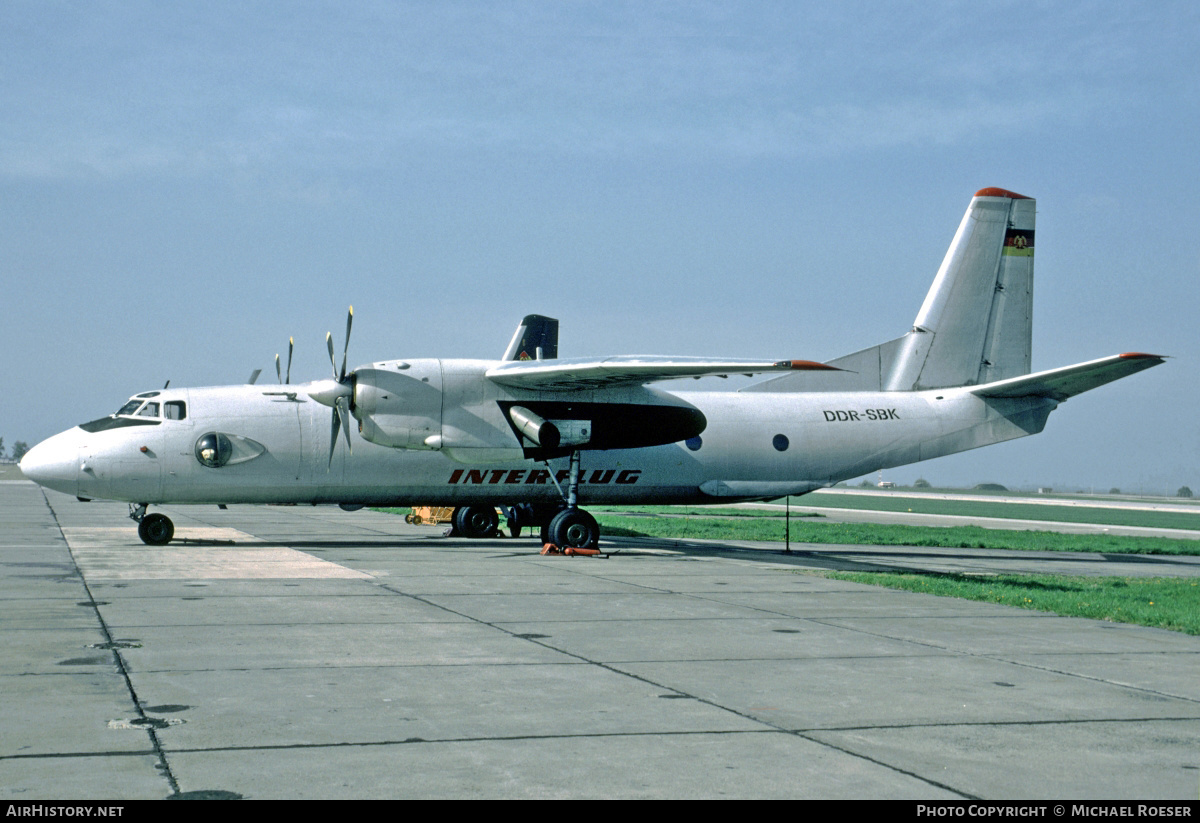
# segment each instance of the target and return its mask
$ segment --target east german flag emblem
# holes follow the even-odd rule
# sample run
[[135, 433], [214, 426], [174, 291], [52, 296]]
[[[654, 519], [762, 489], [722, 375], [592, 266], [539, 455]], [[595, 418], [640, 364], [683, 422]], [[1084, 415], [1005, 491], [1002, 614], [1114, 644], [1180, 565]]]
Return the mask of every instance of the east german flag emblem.
[[1032, 257], [1034, 249], [1034, 231], [1009, 228], [1006, 232], [1003, 254], [1010, 256], [1023, 256]]

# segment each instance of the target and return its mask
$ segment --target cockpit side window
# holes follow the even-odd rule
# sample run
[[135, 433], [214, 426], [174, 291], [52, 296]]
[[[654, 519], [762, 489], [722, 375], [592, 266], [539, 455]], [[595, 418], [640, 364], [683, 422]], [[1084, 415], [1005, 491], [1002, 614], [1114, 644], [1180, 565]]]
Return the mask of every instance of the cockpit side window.
[[181, 420], [186, 419], [186, 404], [182, 401], [168, 401], [164, 403], [164, 416], [170, 420]]
[[147, 402], [136, 415], [140, 417], [159, 417], [159, 402]]
[[142, 400], [134, 398], [130, 400], [119, 409], [116, 413], [116, 415], [132, 415], [142, 405]]

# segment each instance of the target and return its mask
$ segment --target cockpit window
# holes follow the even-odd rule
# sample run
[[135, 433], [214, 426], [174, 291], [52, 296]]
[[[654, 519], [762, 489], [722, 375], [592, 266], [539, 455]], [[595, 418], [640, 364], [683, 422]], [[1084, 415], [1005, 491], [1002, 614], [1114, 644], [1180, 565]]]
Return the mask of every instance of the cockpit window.
[[130, 400], [119, 409], [116, 413], [117, 416], [124, 415], [132, 415], [141, 406], [142, 400], [134, 398]]
[[159, 417], [159, 403], [155, 402], [147, 402], [136, 415], [140, 417]]
[[169, 401], [164, 403], [164, 416], [170, 420], [181, 420], [186, 419], [186, 407], [184, 401]]

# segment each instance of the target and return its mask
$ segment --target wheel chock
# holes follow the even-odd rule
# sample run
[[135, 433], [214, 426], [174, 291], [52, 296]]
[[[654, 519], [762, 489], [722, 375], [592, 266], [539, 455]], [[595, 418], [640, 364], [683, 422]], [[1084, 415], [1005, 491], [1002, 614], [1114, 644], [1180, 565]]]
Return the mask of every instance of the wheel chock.
[[604, 553], [599, 549], [579, 548], [572, 547], [560, 548], [552, 543], [545, 543], [540, 553], [542, 555], [567, 556], [597, 556]]

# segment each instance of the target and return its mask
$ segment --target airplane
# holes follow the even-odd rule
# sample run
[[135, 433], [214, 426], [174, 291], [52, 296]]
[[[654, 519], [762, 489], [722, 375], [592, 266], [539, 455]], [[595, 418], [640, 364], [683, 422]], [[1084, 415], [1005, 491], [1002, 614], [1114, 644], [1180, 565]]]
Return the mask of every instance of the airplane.
[[[1163, 356], [1131, 352], [1041, 372], [1031, 372], [1032, 302], [1036, 200], [1004, 189], [984, 188], [973, 196], [911, 329], [897, 339], [824, 363], [795, 359], [757, 360], [637, 356], [558, 358], [558, 321], [538, 314], [524, 318], [501, 360], [394, 359], [346, 369], [353, 310], [348, 315], [341, 367], [336, 364], [332, 334], [326, 337], [333, 377], [294, 385], [284, 381], [276, 356], [278, 384], [150, 390], [131, 397], [117, 412], [57, 434], [31, 449], [20, 463], [24, 475], [43, 486], [85, 499], [126, 501], [144, 543], [164, 546], [175, 534], [170, 518], [146, 510], [154, 504], [340, 504], [347, 509], [418, 504], [454, 507], [452, 534], [477, 538], [497, 532], [497, 506], [512, 507], [509, 525], [537, 527], [543, 540], [560, 547], [596, 548], [601, 529], [584, 504], [720, 504], [800, 495], [853, 477], [1042, 432], [1051, 411], [1073, 396], [1164, 362]], [[669, 391], [654, 383], [715, 375], [768, 376], [737, 391]]]

